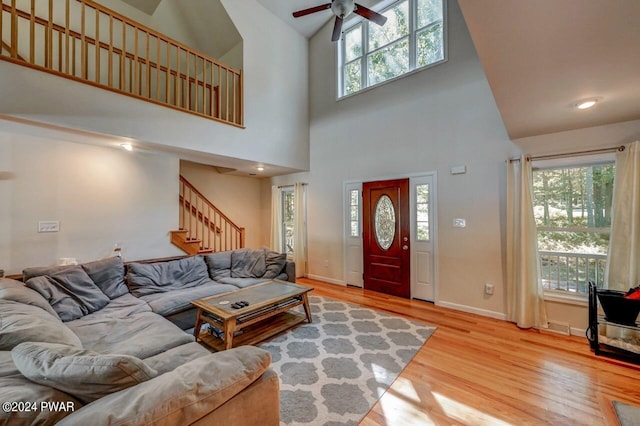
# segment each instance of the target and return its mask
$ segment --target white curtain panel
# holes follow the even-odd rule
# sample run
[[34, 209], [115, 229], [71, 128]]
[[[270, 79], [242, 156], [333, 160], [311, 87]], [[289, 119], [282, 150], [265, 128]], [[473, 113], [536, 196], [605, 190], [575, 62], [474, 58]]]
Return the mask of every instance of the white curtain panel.
[[614, 290], [627, 290], [640, 284], [640, 140], [626, 146], [625, 150], [616, 155], [616, 166], [615, 183], [612, 207], [612, 222], [606, 275], [608, 288]]
[[295, 204], [294, 213], [294, 259], [296, 266], [296, 274], [299, 278], [307, 275], [307, 240], [306, 217], [306, 186], [302, 183], [295, 183], [294, 190], [294, 200]]
[[537, 238], [535, 221], [533, 213], [533, 195], [531, 162], [523, 155], [519, 160], [515, 159], [507, 161], [507, 282], [507, 319], [515, 323], [522, 328], [542, 328], [547, 326], [547, 317], [544, 303], [542, 283], [540, 277], [540, 267], [537, 246]]
[[270, 245], [271, 249], [277, 252], [282, 252], [282, 211], [281, 204], [282, 204], [280, 187], [272, 186], [271, 219], [271, 228]]

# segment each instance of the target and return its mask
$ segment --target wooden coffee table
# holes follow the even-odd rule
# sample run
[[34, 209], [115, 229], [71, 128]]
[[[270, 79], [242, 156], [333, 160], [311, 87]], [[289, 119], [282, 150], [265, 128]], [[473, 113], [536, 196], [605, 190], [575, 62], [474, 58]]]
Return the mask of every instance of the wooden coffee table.
[[[306, 320], [311, 324], [312, 318], [307, 293], [314, 288], [302, 286], [285, 281], [273, 280], [232, 292], [200, 299], [191, 302], [197, 309], [197, 313], [194, 334], [196, 341], [201, 341], [217, 351], [228, 349], [237, 346], [255, 344], [292, 327]], [[207, 332], [199, 333], [203, 322], [221, 330], [224, 338], [220, 338]], [[231, 304], [240, 301], [248, 301], [249, 305], [239, 309], [232, 308]], [[306, 315], [290, 312], [291, 309], [302, 304]], [[242, 334], [235, 335], [242, 329]]]

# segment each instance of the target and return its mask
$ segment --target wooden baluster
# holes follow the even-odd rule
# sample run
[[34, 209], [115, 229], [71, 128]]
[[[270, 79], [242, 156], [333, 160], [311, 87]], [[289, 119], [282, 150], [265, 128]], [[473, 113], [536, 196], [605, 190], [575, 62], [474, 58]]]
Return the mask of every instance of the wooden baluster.
[[190, 52], [186, 50], [185, 49], [186, 65], [186, 87], [187, 91], [186, 98], [186, 103], [185, 107], [187, 110], [191, 110], [191, 93], [190, 64], [191, 66]]
[[140, 88], [139, 73], [139, 66], [138, 45], [139, 41], [138, 32], [138, 28], [133, 26], [134, 34], [134, 78], [133, 93], [138, 93]]
[[243, 73], [241, 69], [239, 72], [239, 82], [238, 86], [239, 98], [239, 123], [237, 124], [243, 124], [244, 120], [243, 113]]
[[193, 55], [194, 61], [194, 98], [193, 107], [190, 102], [189, 109], [190, 110], [196, 112], [197, 112], [199, 84], [198, 75], [198, 57], [197, 55]]
[[100, 14], [98, 10], [94, 8], [95, 16], [95, 69], [96, 67], [95, 74], [95, 79], [96, 83], [100, 84], [101, 80], [100, 65], [100, 29], [99, 31], [100, 25], [99, 23], [100, 19]]
[[176, 45], [177, 56], [175, 84], [174, 103], [175, 106], [180, 106], [181, 98], [179, 89], [181, 86], [181, 61], [180, 47]]
[[161, 39], [158, 37], [156, 37], [156, 82], [155, 99], [159, 101], [160, 99], [160, 73], [161, 59], [160, 61], [161, 49], [160, 47], [161, 43]]
[[31, 6], [30, 23], [29, 21], [30, 29], [30, 46], [29, 61], [31, 64], [35, 64], [35, 19], [36, 11], [35, 0], [31, 0]]
[[126, 50], [126, 24], [124, 21], [120, 21], [122, 26], [122, 50], [120, 56], [120, 61], [119, 90], [125, 90], [125, 72]]
[[179, 224], [179, 229], [183, 229], [184, 227], [184, 183], [180, 179], [179, 186], [179, 197], [178, 199], [180, 207]]
[[4, 13], [2, 0], [0, 0], [0, 56], [2, 56], [3, 48], [2, 37], [3, 31], [3, 27]]
[[113, 86], [113, 43], [114, 45], [113, 36], [113, 15], [109, 15], [109, 39], [108, 62], [108, 85], [111, 89]]
[[85, 4], [83, 1], [81, 4], [81, 76], [83, 79], [87, 79], [87, 49], [85, 33], [85, 29], [86, 25], [85, 20]]
[[213, 105], [213, 89], [214, 85], [213, 80], [213, 71], [214, 73], [213, 63], [209, 61], [208, 63], [210, 71], [210, 77], [209, 98], [209, 116], [212, 117], [214, 116]]
[[149, 32], [145, 30], [146, 52], [146, 94], [147, 98], [151, 98], [151, 83], [150, 79], [151, 75], [150, 60], [150, 39]]
[[65, 68], [64, 72], [69, 75], [70, 69], [69, 63], [70, 59], [70, 39], [69, 35], [70, 29], [70, 8], [69, 1], [71, 0], [66, 0], [65, 3]]
[[167, 41], [167, 56], [166, 54], [167, 62], [166, 83], [166, 88], [165, 99], [167, 103], [170, 103], [170, 89], [171, 67], [171, 61], [170, 48], [171, 44]]
[[194, 224], [195, 224], [193, 212], [193, 192], [194, 191], [190, 190], [190, 204], [189, 202], [190, 217], [191, 221], [190, 222], [190, 231], [192, 235], [195, 230], [195, 228]]
[[18, 58], [18, 25], [16, 7], [16, 0], [12, 0], [11, 3], [11, 46], [10, 53], [12, 58]]
[[63, 37], [62, 32], [58, 31], [56, 33], [58, 36], [58, 62], [57, 71], [63, 72]]

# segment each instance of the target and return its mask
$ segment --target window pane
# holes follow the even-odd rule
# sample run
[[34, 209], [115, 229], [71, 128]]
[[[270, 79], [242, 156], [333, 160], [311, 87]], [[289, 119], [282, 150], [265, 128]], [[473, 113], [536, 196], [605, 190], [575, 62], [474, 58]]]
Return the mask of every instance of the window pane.
[[409, 13], [408, 2], [404, 1], [395, 7], [382, 14], [388, 18], [384, 26], [380, 26], [374, 23], [369, 24], [369, 49], [370, 51], [386, 45], [402, 37], [406, 36], [409, 32]]
[[443, 20], [442, 0], [417, 0], [417, 7], [416, 28], [421, 28], [426, 26], [430, 24], [435, 21]]
[[402, 40], [376, 52], [368, 57], [368, 79], [370, 86], [405, 73], [409, 70], [409, 59], [408, 38]]
[[359, 229], [358, 222], [356, 221], [352, 221], [351, 224], [351, 236], [354, 237], [358, 237], [359, 235]]
[[361, 56], [362, 56], [362, 25], [358, 25], [353, 29], [349, 31], [345, 34], [345, 62], [349, 62]]
[[353, 93], [361, 89], [361, 59], [360, 59], [346, 65], [344, 74], [345, 89], [344, 87], [345, 95]]
[[615, 168], [613, 164], [591, 166], [537, 170], [533, 172], [534, 200], [534, 214], [537, 226], [556, 227], [572, 227], [595, 228], [611, 227], [611, 208]]
[[356, 206], [351, 206], [350, 211], [350, 217], [352, 221], [357, 221], [358, 219], [358, 207]]
[[437, 24], [418, 33], [416, 38], [417, 42], [417, 67], [422, 67], [439, 61], [444, 59], [443, 44], [443, 37], [442, 24]]
[[429, 228], [428, 223], [422, 222], [417, 222], [417, 240], [422, 241], [429, 241]]
[[353, 205], [357, 206], [359, 203], [358, 195], [359, 191], [357, 190], [351, 190], [350, 195], [350, 204]]
[[609, 241], [609, 233], [581, 232], [562, 232], [538, 231], [538, 249], [544, 251], [579, 253], [598, 254], [606, 255], [608, 251]]
[[416, 188], [417, 199], [417, 203], [420, 204], [428, 203], [429, 201], [429, 185], [425, 184], [421, 184], [423, 185], [417, 185]]

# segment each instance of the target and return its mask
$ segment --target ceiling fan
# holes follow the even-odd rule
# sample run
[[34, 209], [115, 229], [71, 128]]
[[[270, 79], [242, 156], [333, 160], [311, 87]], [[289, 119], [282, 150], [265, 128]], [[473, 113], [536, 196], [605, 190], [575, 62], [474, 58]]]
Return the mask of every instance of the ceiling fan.
[[343, 20], [353, 12], [379, 25], [384, 25], [387, 19], [386, 17], [374, 11], [356, 3], [352, 0], [333, 0], [329, 3], [301, 10], [293, 13], [293, 17], [297, 18], [329, 9], [331, 9], [334, 15], [336, 16], [334, 26], [332, 37], [332, 41], [337, 41], [340, 39]]

